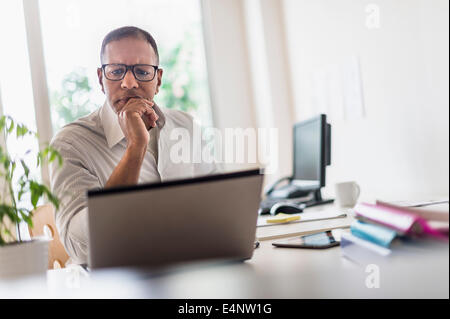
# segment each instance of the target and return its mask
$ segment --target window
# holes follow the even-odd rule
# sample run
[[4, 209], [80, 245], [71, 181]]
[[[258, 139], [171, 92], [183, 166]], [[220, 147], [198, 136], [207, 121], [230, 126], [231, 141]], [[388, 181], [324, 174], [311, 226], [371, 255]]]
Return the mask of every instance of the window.
[[[22, 1], [0, 1], [0, 33], [2, 41], [2, 46], [0, 52], [0, 74], [1, 102], [3, 114], [12, 116], [16, 122], [25, 124], [31, 130], [36, 131], [36, 126], [34, 104], [31, 79], [25, 27]], [[12, 158], [23, 155], [29, 150], [32, 150], [34, 154], [38, 152], [38, 143], [33, 137], [27, 137], [18, 141], [13, 134], [8, 138], [7, 149], [9, 154]], [[27, 158], [26, 163], [30, 169], [30, 173], [37, 179], [40, 179], [40, 171], [36, 167], [36, 158]], [[22, 168], [19, 164], [16, 168], [16, 176], [22, 174]]]
[[100, 65], [99, 54], [103, 38], [110, 30], [127, 25], [133, 25], [150, 32], [157, 42], [162, 67], [164, 71], [161, 91], [154, 100], [163, 107], [174, 108], [189, 112], [204, 125], [212, 125], [211, 121], [202, 32], [201, 13], [199, 0], [154, 0], [150, 1], [140, 0], [129, 1], [113, 0], [66, 0], [62, 1], [40, 0], [40, 7], [42, 30], [53, 126], [54, 133], [65, 124], [91, 112], [104, 103], [104, 96], [98, 83], [96, 70]]
[[[34, 104], [30, 72], [29, 58], [28, 53], [22, 1], [0, 1], [0, 36], [2, 40], [0, 52], [0, 87], [1, 91], [0, 100], [1, 112], [14, 118], [16, 122], [25, 124], [31, 130], [36, 131], [36, 126]], [[41, 180], [41, 172], [36, 166], [36, 157], [24, 156], [28, 150], [32, 150], [31, 154], [36, 154], [39, 147], [37, 141], [33, 138], [29, 137], [19, 140], [13, 134], [8, 137], [6, 148], [11, 158], [19, 156], [24, 158], [26, 164], [30, 170], [30, 175], [37, 180]], [[13, 182], [13, 188], [17, 186], [18, 177], [24, 173], [22, 165], [17, 165], [15, 171]], [[33, 209], [29, 203], [30, 195], [28, 192], [17, 205], [29, 209]], [[22, 239], [29, 239], [28, 231], [26, 222], [19, 225]], [[3, 180], [0, 180], [0, 185], [3, 193]], [[6, 195], [2, 193], [0, 198], [5, 199]]]

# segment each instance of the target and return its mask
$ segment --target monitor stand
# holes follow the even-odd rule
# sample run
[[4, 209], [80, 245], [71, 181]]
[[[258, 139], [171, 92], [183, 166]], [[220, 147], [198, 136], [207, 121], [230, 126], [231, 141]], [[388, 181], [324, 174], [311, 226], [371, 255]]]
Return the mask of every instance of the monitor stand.
[[312, 191], [313, 196], [312, 199], [302, 202], [302, 204], [305, 204], [307, 208], [308, 207], [316, 206], [321, 205], [332, 203], [334, 202], [334, 199], [323, 199], [321, 193], [321, 189], [317, 189], [319, 190]]

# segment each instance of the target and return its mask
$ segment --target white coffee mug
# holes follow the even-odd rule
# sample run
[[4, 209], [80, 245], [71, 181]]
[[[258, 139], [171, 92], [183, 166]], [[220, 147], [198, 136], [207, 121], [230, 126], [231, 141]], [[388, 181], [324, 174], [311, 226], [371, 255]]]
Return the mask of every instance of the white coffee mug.
[[335, 186], [336, 200], [337, 204], [341, 207], [354, 207], [356, 204], [360, 194], [360, 187], [357, 183], [353, 181], [348, 181], [350, 182], [346, 182], [336, 183]]

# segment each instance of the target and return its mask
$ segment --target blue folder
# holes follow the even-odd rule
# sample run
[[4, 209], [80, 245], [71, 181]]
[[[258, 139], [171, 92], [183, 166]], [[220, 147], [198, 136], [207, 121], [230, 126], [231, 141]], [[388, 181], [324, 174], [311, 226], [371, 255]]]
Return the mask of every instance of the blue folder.
[[364, 222], [356, 220], [351, 224], [351, 233], [356, 236], [360, 238], [385, 247], [389, 247], [391, 243], [397, 235], [396, 231], [385, 227]]

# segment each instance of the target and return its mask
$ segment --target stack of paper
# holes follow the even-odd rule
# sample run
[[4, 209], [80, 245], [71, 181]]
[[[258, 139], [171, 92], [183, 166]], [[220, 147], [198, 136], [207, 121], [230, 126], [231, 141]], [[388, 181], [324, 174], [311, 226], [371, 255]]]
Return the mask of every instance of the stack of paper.
[[306, 212], [299, 214], [288, 215], [292, 218], [287, 218], [285, 222], [280, 222], [274, 223], [269, 220], [278, 219], [273, 216], [260, 216], [258, 219], [256, 237], [260, 240], [276, 239], [286, 237], [292, 237], [302, 235], [310, 234], [333, 229], [349, 227], [353, 219], [345, 212], [333, 208], [321, 211], [316, 211]]

